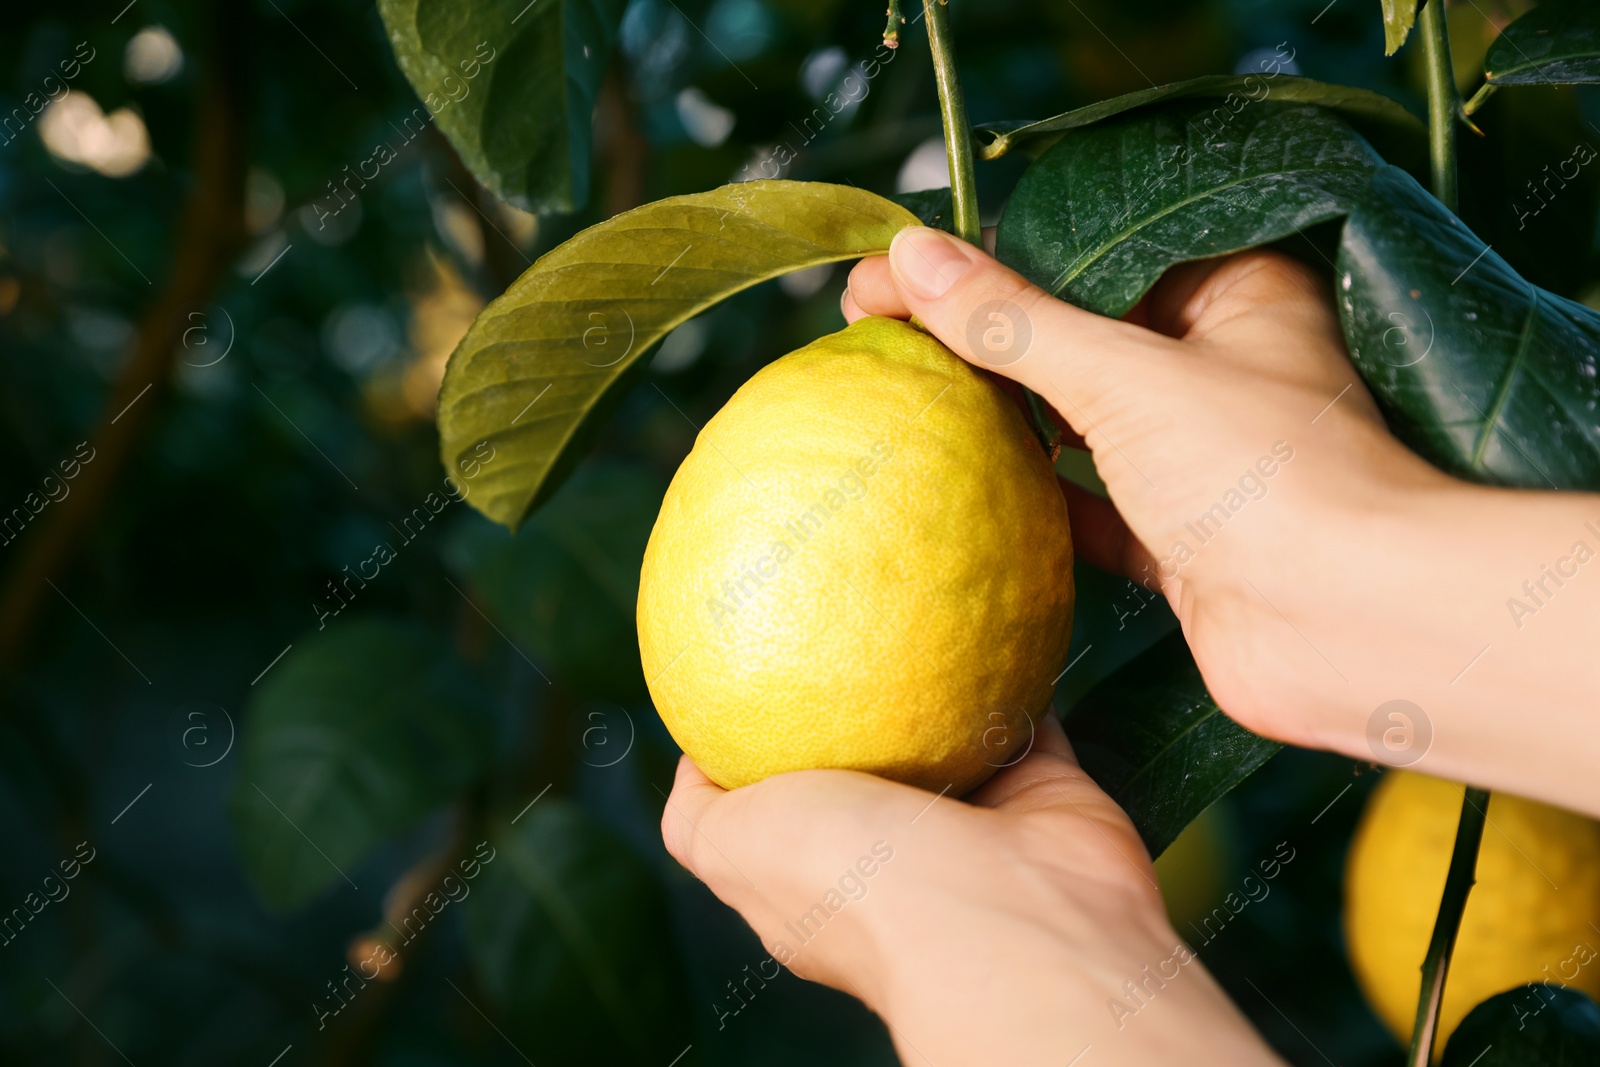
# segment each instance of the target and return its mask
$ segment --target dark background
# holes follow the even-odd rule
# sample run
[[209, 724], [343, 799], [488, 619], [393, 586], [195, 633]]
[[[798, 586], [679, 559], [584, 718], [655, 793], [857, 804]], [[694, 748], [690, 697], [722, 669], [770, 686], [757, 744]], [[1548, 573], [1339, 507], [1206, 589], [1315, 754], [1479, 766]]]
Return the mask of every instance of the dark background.
[[[587, 224], [649, 199], [721, 185], [813, 111], [812, 91], [877, 49], [882, 9], [838, 0], [632, 0], [597, 112], [595, 187], [585, 213], [534, 219], [482, 195], [438, 134], [418, 138], [326, 229], [307, 208], [416, 106], [370, 3], [269, 0], [227, 5], [112, 0], [10, 10], [0, 35], [0, 110], [10, 114], [85, 41], [95, 54], [72, 82], [73, 115], [38, 116], [0, 147], [0, 515], [62, 489], [0, 553], [0, 914], [21, 906], [83, 841], [95, 854], [61, 898], [0, 939], [0, 1058], [8, 1063], [473, 1064], [509, 1063], [771, 1064], [893, 1062], [884, 1029], [854, 1001], [780, 974], [741, 1008], [728, 989], [767, 958], [752, 933], [664, 855], [655, 829], [676, 752], [642, 693], [629, 592], [660, 493], [703, 422], [756, 368], [837, 325], [843, 267], [742, 293], [672, 336], [572, 484], [517, 538], [453, 503], [411, 539], [393, 528], [442, 483], [431, 407], [444, 360], [474, 314], [539, 254]], [[1360, 1002], [1343, 958], [1337, 911], [1344, 847], [1372, 778], [1343, 758], [1287, 751], [1215, 810], [1163, 865], [1179, 919], [1208, 911], [1282, 841], [1296, 852], [1265, 898], [1200, 952], [1283, 1056], [1298, 1064], [1398, 1064], [1399, 1052]], [[973, 121], [1036, 118], [1151, 84], [1257, 67], [1257, 50], [1293, 47], [1299, 74], [1383, 90], [1421, 111], [1419, 44], [1386, 61], [1376, 0], [1089, 0], [1042, 4], [957, 0], [953, 17]], [[1595, 172], [1520, 229], [1514, 199], [1542, 165], [1599, 139], [1591, 99], [1532, 87], [1496, 97], [1477, 118], [1489, 137], [1465, 139], [1465, 219], [1531, 281], [1581, 299], [1596, 297]], [[304, 841], [259, 802], [270, 746], [251, 722], [268, 702], [326, 707], [362, 728], [376, 768], [338, 787], [375, 796], [381, 827], [309, 827]], [[806, 145], [785, 175], [895, 192], [922, 173], [906, 161], [940, 132], [925, 40], [914, 26], [859, 106]], [[335, 1016], [328, 988], [391, 906], [440, 884], [441, 867], [525, 811], [526, 848], [502, 847], [477, 880]], [[1128, 583], [1081, 567], [1076, 650], [1093, 647], [1061, 684], [1060, 708], [1174, 625], [1159, 602], [1126, 619]], [[1476, 0], [1451, 10], [1463, 79], [1519, 3]], [[398, 553], [336, 616], [329, 586], [386, 540]], [[992, 220], [1024, 161], [979, 165], [986, 219]], [[606, 936], [575, 948], [559, 922], [523, 914], [532, 895], [552, 914], [586, 915]], [[241, 165], [247, 196], [242, 220], [209, 191]], [[46, 482], [91, 437], [98, 451], [70, 482]], [[317, 846], [360, 852], [331, 878]], [[182, 55], [166, 66], [151, 27], [163, 27]], [[187, 330], [177, 347], [149, 343], [177, 318]], [[379, 794], [407, 773], [418, 783], [388, 802]], [[327, 744], [282, 728], [279, 746]], [[385, 725], [385, 709], [404, 705], [407, 726]]]

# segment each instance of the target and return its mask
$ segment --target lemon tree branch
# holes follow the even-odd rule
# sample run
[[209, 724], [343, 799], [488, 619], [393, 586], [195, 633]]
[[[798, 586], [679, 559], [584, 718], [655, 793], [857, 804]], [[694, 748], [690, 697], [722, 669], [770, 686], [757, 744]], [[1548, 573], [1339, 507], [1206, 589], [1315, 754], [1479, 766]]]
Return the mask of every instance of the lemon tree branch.
[[1488, 791], [1468, 787], [1464, 793], [1460, 820], [1435, 927], [1424, 960], [1417, 1013], [1407, 1067], [1427, 1067], [1431, 1060], [1442, 999], [1451, 957], [1468, 897], [1475, 880], [1475, 870], [1490, 797]]
[[[977, 201], [972, 137], [956, 66], [950, 26], [947, 0], [924, 0], [924, 10], [937, 87], [946, 145], [952, 204], [952, 225], [955, 236], [982, 248], [982, 232]], [[1046, 405], [1036, 394], [1024, 387], [1023, 392], [1040, 443], [1053, 463], [1060, 451], [1060, 435]], [[896, 9], [890, 6], [891, 26]]]
[[[1473, 883], [1489, 798], [1488, 791], [1468, 787], [1465, 791], [1457, 835], [1433, 933], [1423, 961], [1417, 1012], [1407, 1061], [1408, 1067], [1427, 1067], [1431, 1060], [1443, 992], [1461, 920]], [[1433, 194], [1454, 213], [1458, 206], [1457, 123], [1463, 109], [1454, 79], [1445, 9], [1442, 0], [1430, 0], [1421, 13], [1421, 27], [1428, 73], [1431, 174]]]
[[976, 194], [973, 150], [964, 97], [957, 73], [950, 27], [947, 0], [923, 0], [930, 47], [932, 53], [947, 152], [952, 204], [952, 221], [954, 233], [963, 240], [981, 247], [982, 241]]
[[[1457, 835], [1432, 937], [1424, 958], [1417, 1011], [1407, 1067], [1425, 1067], [1430, 1062], [1436, 1035], [1440, 1003], [1462, 917], [1473, 883], [1489, 797], [1486, 791], [1468, 787], [1465, 791]], [[1428, 75], [1431, 176], [1434, 195], [1453, 212], [1458, 206], [1457, 124], [1462, 108], [1454, 78], [1446, 16], [1442, 0], [1430, 0], [1421, 13], [1421, 25]]]
[[1428, 84], [1431, 174], [1433, 194], [1453, 212], [1458, 209], [1457, 123], [1463, 110], [1454, 77], [1444, 0], [1431, 0], [1423, 9], [1420, 15]]

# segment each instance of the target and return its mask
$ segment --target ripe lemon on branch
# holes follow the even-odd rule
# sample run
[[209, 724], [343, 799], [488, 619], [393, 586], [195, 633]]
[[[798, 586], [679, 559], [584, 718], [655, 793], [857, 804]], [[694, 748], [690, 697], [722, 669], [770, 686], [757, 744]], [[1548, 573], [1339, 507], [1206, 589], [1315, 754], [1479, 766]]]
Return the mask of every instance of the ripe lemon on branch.
[[712, 780], [731, 789], [787, 770], [854, 768], [936, 791], [966, 792], [1027, 750], [1069, 646], [1073, 607], [1072, 552], [1066, 508], [1050, 462], [1016, 406], [991, 381], [917, 327], [903, 322], [871, 317], [789, 354], [754, 375], [704, 427], [668, 489], [643, 560], [637, 616], [642, 662], [655, 705], [674, 738]]
[[[1479, 857], [1443, 993], [1435, 1049], [1443, 1051], [1450, 1034], [1473, 1007], [1494, 995], [1532, 982], [1561, 983], [1600, 997], [1600, 823], [1552, 806], [1497, 792], [1490, 803]], [[1345, 873], [1345, 932], [1352, 968], [1369, 1003], [1403, 1046], [1410, 1041], [1420, 987], [1420, 970], [1432, 933], [1454, 842], [1464, 793], [1459, 784], [1414, 773], [1390, 771], [1372, 794], [1352, 842]]]

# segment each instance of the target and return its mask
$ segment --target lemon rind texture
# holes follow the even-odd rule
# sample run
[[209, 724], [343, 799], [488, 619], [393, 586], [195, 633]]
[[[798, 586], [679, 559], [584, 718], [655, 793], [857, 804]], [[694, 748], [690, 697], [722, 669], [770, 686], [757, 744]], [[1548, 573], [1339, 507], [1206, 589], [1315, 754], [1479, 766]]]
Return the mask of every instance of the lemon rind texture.
[[1065, 506], [1053, 470], [1015, 405], [990, 381], [918, 328], [891, 319], [866, 319], [776, 361], [752, 377], [701, 431], [669, 488], [643, 561], [638, 612], [641, 656], [655, 705], [673, 737], [714, 782], [732, 789], [786, 771], [823, 767], [865, 771], [936, 791], [967, 792], [1030, 746], [1037, 718], [1046, 708], [1071, 635], [1072, 553]]

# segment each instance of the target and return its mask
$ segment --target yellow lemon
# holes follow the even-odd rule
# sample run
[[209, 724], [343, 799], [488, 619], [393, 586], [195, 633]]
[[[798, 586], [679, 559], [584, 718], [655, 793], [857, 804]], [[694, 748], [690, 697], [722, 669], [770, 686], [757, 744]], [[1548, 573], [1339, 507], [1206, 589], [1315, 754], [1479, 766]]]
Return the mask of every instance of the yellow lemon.
[[1227, 896], [1230, 890], [1228, 882], [1233, 850], [1231, 824], [1225, 804], [1215, 804], [1193, 820], [1154, 861], [1154, 868], [1171, 924], [1179, 931], [1193, 928], [1198, 933], [1200, 925]]
[[[1555, 982], [1600, 996], [1600, 823], [1544, 804], [1497, 792], [1490, 801], [1476, 873], [1446, 980], [1435, 1048], [1440, 1051], [1462, 1018], [1483, 999], [1530, 982]], [[1390, 771], [1372, 794], [1354, 837], [1345, 871], [1345, 934], [1352, 966], [1370, 1005], [1402, 1044], [1409, 1044], [1420, 987], [1420, 969], [1434, 925], [1464, 796], [1459, 784], [1414, 773]]]
[[644, 557], [637, 614], [642, 661], [655, 705], [675, 740], [712, 780], [730, 789], [790, 770], [846, 767], [939, 791], [965, 792], [1026, 750], [1064, 662], [1071, 632], [1072, 554], [1066, 508], [1051, 465], [1017, 408], [993, 383], [921, 330], [904, 322], [870, 317], [779, 359], [753, 376], [705, 426], [668, 489]]

